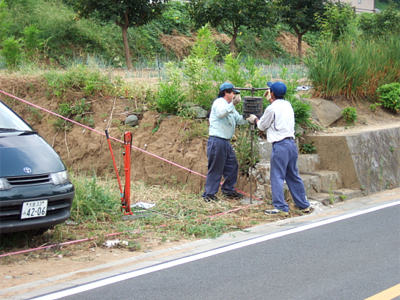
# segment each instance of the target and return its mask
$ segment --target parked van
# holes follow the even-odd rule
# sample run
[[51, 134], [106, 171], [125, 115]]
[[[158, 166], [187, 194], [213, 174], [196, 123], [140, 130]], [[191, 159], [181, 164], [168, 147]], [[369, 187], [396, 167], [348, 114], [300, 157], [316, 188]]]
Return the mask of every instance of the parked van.
[[75, 193], [74, 187], [69, 178], [67, 170], [60, 157], [50, 145], [6, 104], [0, 101], [0, 234], [34, 229], [39, 233], [45, 232], [49, 227], [63, 222], [69, 218], [72, 203]]

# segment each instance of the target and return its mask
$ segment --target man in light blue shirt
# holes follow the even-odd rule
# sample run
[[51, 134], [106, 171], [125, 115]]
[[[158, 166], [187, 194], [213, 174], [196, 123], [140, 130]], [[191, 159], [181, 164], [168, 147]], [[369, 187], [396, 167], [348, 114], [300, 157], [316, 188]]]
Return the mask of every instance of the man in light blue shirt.
[[230, 198], [239, 199], [243, 198], [243, 195], [235, 191], [234, 185], [237, 181], [239, 167], [235, 153], [229, 141], [233, 136], [235, 131], [236, 125], [250, 124], [236, 111], [235, 106], [241, 102], [239, 91], [234, 88], [233, 84], [226, 82], [220, 85], [218, 97], [213, 103], [209, 119], [210, 124], [209, 129], [209, 138], [207, 144], [208, 171], [205, 186], [205, 190], [202, 196], [206, 202], [218, 200], [215, 195], [218, 191], [223, 174], [224, 182], [221, 188], [223, 194]]

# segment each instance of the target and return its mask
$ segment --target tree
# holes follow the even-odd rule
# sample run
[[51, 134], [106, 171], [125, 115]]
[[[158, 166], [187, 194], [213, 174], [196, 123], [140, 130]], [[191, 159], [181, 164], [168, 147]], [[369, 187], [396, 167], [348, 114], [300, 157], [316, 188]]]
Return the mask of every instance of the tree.
[[197, 27], [201, 27], [208, 23], [214, 27], [221, 26], [222, 30], [231, 37], [230, 46], [231, 53], [236, 53], [236, 40], [238, 36], [240, 26], [245, 26], [249, 28], [262, 28], [268, 26], [272, 22], [270, 10], [265, 0], [226, 0], [222, 1], [218, 0], [190, 0], [190, 14]]
[[0, 44], [4, 39], [7, 34], [9, 27], [10, 27], [9, 14], [7, 10], [8, 7], [6, 2], [4, 1], [6, 0], [0, 0]]
[[281, 21], [289, 25], [295, 32], [298, 38], [298, 49], [299, 57], [302, 58], [302, 39], [303, 35], [309, 31], [318, 30], [317, 23], [315, 16], [318, 15], [323, 15], [325, 8], [325, 1], [321, 0], [278, 0], [276, 3], [278, 11]]
[[397, 9], [397, 4], [392, 1], [389, 1], [389, 5], [382, 12], [373, 14], [365, 13], [361, 14], [359, 21], [359, 26], [365, 36], [373, 37], [380, 36], [400, 35], [400, 13]]
[[316, 16], [317, 22], [321, 28], [321, 35], [335, 42], [341, 39], [352, 38], [356, 37], [356, 18], [354, 10], [349, 3], [335, 2], [337, 3], [327, 3], [325, 13], [321, 16]]
[[81, 17], [89, 17], [94, 15], [105, 22], [112, 21], [122, 29], [122, 33], [124, 48], [126, 63], [128, 70], [133, 68], [130, 55], [127, 32], [129, 27], [141, 27], [161, 14], [165, 6], [165, 3], [169, 0], [75, 0], [75, 7], [78, 11], [78, 15]]

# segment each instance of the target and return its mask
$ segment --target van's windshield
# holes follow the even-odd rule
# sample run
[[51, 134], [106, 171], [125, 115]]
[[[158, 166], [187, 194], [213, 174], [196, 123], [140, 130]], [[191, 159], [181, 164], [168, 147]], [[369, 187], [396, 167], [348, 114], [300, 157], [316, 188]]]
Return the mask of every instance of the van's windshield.
[[15, 113], [2, 102], [0, 100], [0, 132], [21, 131], [32, 131], [32, 128], [28, 125]]

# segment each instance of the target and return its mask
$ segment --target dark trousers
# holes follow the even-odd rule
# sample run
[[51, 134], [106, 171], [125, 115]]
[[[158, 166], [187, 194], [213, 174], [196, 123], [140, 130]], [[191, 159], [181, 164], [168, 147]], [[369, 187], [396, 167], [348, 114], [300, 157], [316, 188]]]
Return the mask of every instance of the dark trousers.
[[235, 191], [234, 186], [236, 184], [238, 175], [238, 164], [236, 156], [229, 140], [213, 137], [209, 137], [207, 145], [208, 171], [205, 186], [205, 190], [202, 197], [215, 195], [218, 192], [222, 176], [224, 176], [224, 182], [221, 188], [222, 192], [229, 193]]

